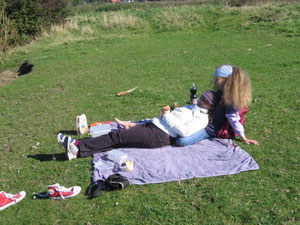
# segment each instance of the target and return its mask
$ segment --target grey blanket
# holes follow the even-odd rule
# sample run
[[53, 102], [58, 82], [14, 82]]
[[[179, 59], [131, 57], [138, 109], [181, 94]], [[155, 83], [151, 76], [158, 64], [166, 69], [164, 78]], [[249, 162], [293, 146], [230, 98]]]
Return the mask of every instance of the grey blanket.
[[131, 184], [136, 184], [140, 185], [152, 183], [159, 183], [196, 178], [236, 174], [240, 172], [259, 169], [258, 165], [252, 157], [238, 146], [231, 139], [207, 139], [193, 145], [182, 147], [178, 147], [168, 146], [160, 148], [151, 149], [131, 148], [124, 148], [120, 149], [128, 154], [129, 157], [134, 159], [134, 170], [131, 172], [122, 172], [116, 165], [112, 168], [111, 164], [106, 157], [108, 153], [99, 153], [94, 155], [93, 164], [94, 164], [93, 179], [95, 181], [100, 179], [103, 180], [113, 173], [119, 173], [128, 178]]

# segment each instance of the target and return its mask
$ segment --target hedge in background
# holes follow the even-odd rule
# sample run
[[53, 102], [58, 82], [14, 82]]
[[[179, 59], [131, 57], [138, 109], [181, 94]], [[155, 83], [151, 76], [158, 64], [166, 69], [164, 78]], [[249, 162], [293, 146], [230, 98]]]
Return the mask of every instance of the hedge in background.
[[42, 26], [48, 26], [53, 23], [57, 23], [62, 21], [66, 17], [68, 13], [67, 9], [71, 0], [4, 0], [0, 2], [0, 50], [1, 51], [5, 51], [9, 46], [21, 44], [25, 43], [38, 33], [40, 32]]

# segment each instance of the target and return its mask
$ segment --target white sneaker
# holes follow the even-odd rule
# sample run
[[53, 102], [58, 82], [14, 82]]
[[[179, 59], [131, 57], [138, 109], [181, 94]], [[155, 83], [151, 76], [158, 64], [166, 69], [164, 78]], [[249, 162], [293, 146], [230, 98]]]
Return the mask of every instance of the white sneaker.
[[76, 117], [76, 131], [78, 135], [82, 135], [88, 132], [89, 130], [87, 122], [87, 118], [85, 114], [81, 114], [81, 115]]
[[61, 133], [58, 133], [57, 140], [59, 144], [66, 148], [67, 148], [67, 142], [66, 138], [67, 136]]
[[16, 194], [10, 194], [3, 191], [1, 192], [0, 193], [0, 211], [3, 210], [8, 207], [17, 203], [22, 200], [26, 196], [26, 192], [24, 191], [22, 191]]
[[70, 138], [72, 137], [67, 136], [66, 138], [67, 144], [66, 152], [66, 156], [69, 161], [73, 159], [77, 158], [77, 156], [79, 149], [75, 144], [75, 139]]
[[66, 188], [57, 183], [58, 184], [50, 185], [48, 186], [48, 190], [49, 198], [54, 199], [62, 199], [71, 198], [79, 194], [81, 190], [81, 187], [79, 186], [75, 186], [68, 188]]

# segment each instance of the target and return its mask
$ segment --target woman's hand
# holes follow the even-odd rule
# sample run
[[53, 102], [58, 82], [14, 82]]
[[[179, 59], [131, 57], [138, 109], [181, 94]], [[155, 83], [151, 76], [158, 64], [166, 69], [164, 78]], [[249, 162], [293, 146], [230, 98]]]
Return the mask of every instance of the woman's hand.
[[244, 143], [249, 144], [253, 144], [257, 146], [260, 144], [255, 140], [249, 139], [248, 139], [244, 136], [243, 138], [242, 136], [242, 141], [243, 139]]
[[170, 112], [170, 106], [166, 106], [162, 108], [161, 111], [161, 116], [163, 116]]
[[165, 115], [170, 112], [170, 106], [164, 106], [166, 107], [162, 107], [161, 111], [161, 115], [158, 117], [161, 118]]

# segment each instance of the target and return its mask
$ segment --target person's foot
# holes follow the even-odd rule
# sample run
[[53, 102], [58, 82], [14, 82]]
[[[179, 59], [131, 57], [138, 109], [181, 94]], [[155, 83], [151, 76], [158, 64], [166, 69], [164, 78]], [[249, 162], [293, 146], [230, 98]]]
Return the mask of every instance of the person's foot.
[[79, 194], [81, 190], [81, 187], [79, 186], [75, 186], [68, 188], [66, 188], [57, 183], [58, 184], [50, 185], [48, 186], [48, 190], [49, 198], [52, 199], [62, 199], [71, 198]]
[[87, 118], [85, 114], [81, 114], [81, 115], [76, 117], [76, 131], [78, 135], [82, 135], [88, 132], [89, 130], [87, 122]]
[[22, 191], [16, 194], [12, 194], [6, 193], [3, 191], [1, 191], [0, 194], [0, 211], [3, 210], [8, 207], [17, 203], [23, 199], [26, 195], [26, 192], [24, 191]]
[[64, 147], [66, 150], [67, 146], [67, 139], [66, 138], [67, 136], [61, 133], [59, 133], [57, 137], [57, 139], [58, 143]]
[[70, 136], [67, 136], [61, 133], [59, 133], [57, 137], [57, 140], [60, 145], [62, 145], [65, 149], [66, 157], [69, 161], [73, 159], [77, 158], [78, 153], [79, 149], [75, 144], [76, 140], [71, 138]]
[[67, 136], [66, 139], [67, 141], [66, 156], [69, 161], [73, 159], [77, 158], [78, 153], [79, 149], [78, 146], [75, 145], [76, 140], [71, 138], [72, 137]]
[[130, 129], [130, 122], [124, 121], [122, 121], [117, 118], [115, 118], [116, 123], [121, 126], [125, 128], [126, 129]]

